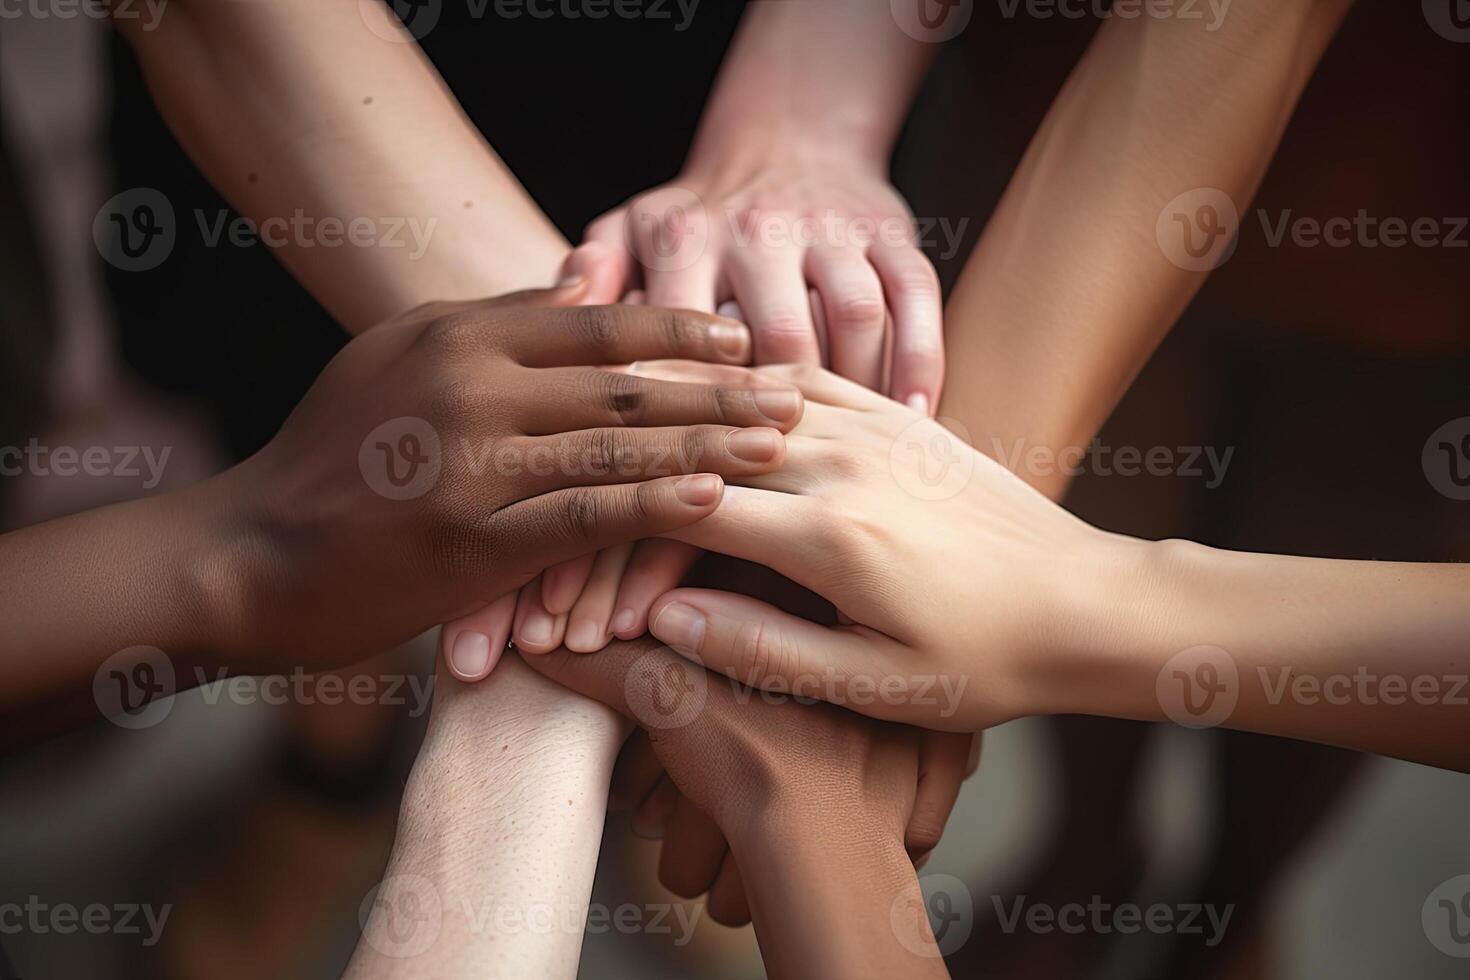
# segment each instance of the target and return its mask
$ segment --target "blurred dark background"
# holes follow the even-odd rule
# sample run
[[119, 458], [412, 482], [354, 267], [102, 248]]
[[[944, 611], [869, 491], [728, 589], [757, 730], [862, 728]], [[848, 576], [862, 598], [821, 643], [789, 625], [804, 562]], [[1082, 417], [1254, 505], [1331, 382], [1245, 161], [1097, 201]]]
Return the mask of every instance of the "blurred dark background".
[[[1470, 779], [1273, 738], [1077, 718], [1027, 721], [988, 734], [980, 773], [968, 783], [944, 841], [924, 870], [965, 881], [975, 909], [970, 940], [951, 956], [955, 976], [1080, 977], [1463, 977], [1465, 967], [1429, 944], [1419, 918], [1428, 891], [1470, 867]], [[262, 248], [210, 247], [181, 235], [168, 261], [148, 272], [124, 272], [103, 262], [91, 242], [92, 217], [112, 194], [139, 186], [163, 190], [179, 213], [223, 208], [156, 115], [127, 46], [91, 18], [19, 18], [0, 23], [0, 444], [121, 441], [173, 447], [166, 481], [151, 491], [115, 480], [0, 479], [0, 517], [8, 528], [192, 481], [252, 452], [271, 435], [345, 336]], [[1161, 537], [1186, 535], [1218, 546], [1384, 560], [1461, 560], [1470, 554], [1468, 505], [1437, 494], [1421, 470], [1420, 450], [1429, 432], [1470, 410], [1470, 249], [1269, 248], [1260, 234], [1246, 234], [1131, 392], [1102, 437], [1110, 445], [1234, 448], [1226, 480], [1207, 489], [1200, 479], [1082, 476], [1068, 503], [1086, 518], [1127, 533]], [[298, 751], [312, 726], [288, 711], [180, 696], [166, 723], [142, 733], [102, 727], [0, 761], [0, 902], [144, 902], [173, 909], [157, 944], [132, 935], [0, 934], [22, 976], [330, 976], [340, 969], [355, 940], [357, 909], [386, 856], [402, 776], [421, 720], [400, 717], [363, 724], [371, 750], [361, 760]], [[742, 3], [701, 3], [688, 31], [650, 20], [479, 20], [451, 1], [423, 45], [475, 122], [555, 223], [574, 242], [591, 217], [676, 174]], [[1438, 34], [1417, 4], [1359, 3], [1306, 93], [1254, 207], [1320, 217], [1470, 215], [1470, 48]], [[966, 244], [940, 271], [952, 281], [1057, 88], [1087, 43], [1097, 21], [1004, 17], [1002, 4], [980, 4], [964, 33], [944, 49], [907, 128], [894, 171], [917, 215], [968, 222]], [[994, 914], [1018, 895], [1056, 905], [1099, 897], [1112, 903], [1209, 903], [1235, 909], [1222, 943], [1206, 946], [1197, 936], [1005, 933]], [[665, 935], [587, 937], [581, 973], [587, 977], [761, 974], [751, 932], [701, 924], [694, 942], [674, 949]], [[596, 900], [654, 900], [656, 845], [633, 840], [620, 818], [609, 819]], [[423, 641], [385, 661], [404, 671], [425, 670]]]

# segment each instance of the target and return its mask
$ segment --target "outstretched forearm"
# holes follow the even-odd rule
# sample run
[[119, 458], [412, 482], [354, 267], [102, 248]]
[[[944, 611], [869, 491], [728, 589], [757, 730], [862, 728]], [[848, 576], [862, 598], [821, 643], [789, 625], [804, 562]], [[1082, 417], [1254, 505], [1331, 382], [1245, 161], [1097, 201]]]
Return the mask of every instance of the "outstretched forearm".
[[[353, 333], [427, 301], [467, 299], [552, 284], [568, 246], [469, 122], [440, 77], [386, 5], [348, 0], [178, 0], [151, 31], [138, 20], [116, 21], [137, 53], [153, 95], [172, 130], [209, 179], [240, 212], [254, 221], [288, 269]], [[329, 247], [323, 219], [342, 222], [337, 245]]]
[[355, 978], [443, 977], [447, 976], [575, 978], [603, 825], [608, 787], [622, 723], [608, 708], [568, 693], [510, 657], [490, 678], [477, 685], [461, 685], [441, 672], [429, 730], [402, 800], [396, 842], [347, 976]]
[[[1158, 232], [1162, 213], [1175, 199], [1187, 219], [1218, 199], [1206, 189], [1222, 192], [1241, 211], [1254, 195], [1307, 80], [1349, 6], [1349, 0], [1235, 0], [1214, 31], [1204, 21], [1179, 18], [1113, 18], [1105, 23], [1050, 109], [948, 302], [946, 344], [954, 377], [966, 380], [947, 387], [941, 413], [965, 425], [975, 446], [990, 455], [1021, 442], [1058, 452], [1088, 443], [1203, 283], [1213, 256], [1198, 263]], [[1066, 475], [1022, 475], [1054, 498], [1064, 490]], [[1166, 217], [1165, 232], [1179, 231]]]
[[1061, 657], [1034, 677], [1038, 707], [1047, 712], [1076, 712], [1174, 722], [1195, 727], [1224, 727], [1321, 742], [1470, 772], [1470, 565], [1336, 560], [1222, 551], [1180, 540], [1154, 543], [1116, 538], [1107, 568], [1098, 570], [1116, 584], [1089, 626], [1089, 650], [1081, 657]]
[[722, 163], [726, 158], [766, 160], [775, 155], [821, 152], [866, 161], [883, 170], [923, 75], [937, 48], [905, 35], [895, 23], [888, 0], [804, 0], [798, 3], [757, 3], [749, 6], [727, 57], [691, 154], [691, 162]]

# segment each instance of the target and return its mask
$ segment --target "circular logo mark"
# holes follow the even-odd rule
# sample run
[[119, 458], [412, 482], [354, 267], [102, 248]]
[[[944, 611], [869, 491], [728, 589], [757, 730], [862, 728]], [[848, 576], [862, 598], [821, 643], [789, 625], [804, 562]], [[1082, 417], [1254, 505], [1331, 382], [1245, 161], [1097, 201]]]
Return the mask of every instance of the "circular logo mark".
[[683, 187], [668, 187], [635, 200], [628, 210], [624, 230], [629, 250], [646, 270], [657, 272], [675, 272], [688, 269], [703, 256], [708, 245], [709, 231], [708, 211], [699, 195]]
[[427, 878], [416, 874], [389, 875], [366, 895], [358, 910], [363, 939], [377, 952], [392, 958], [406, 958], [420, 955], [429, 949], [438, 938], [442, 925], [442, 903], [436, 888]]
[[1470, 874], [1463, 874], [1444, 881], [1428, 895], [1421, 910], [1421, 921], [1426, 936], [1437, 949], [1449, 957], [1470, 958]]
[[1233, 659], [1223, 648], [1203, 645], [1187, 649], [1175, 655], [1163, 666], [1156, 679], [1156, 697], [1166, 716], [1179, 725], [1192, 728], [1205, 728], [1217, 726], [1229, 718], [1237, 703], [1239, 694], [1238, 671]]
[[1232, 199], [1223, 191], [1213, 188], [1198, 188], [1179, 195], [1169, 202], [1159, 214], [1156, 224], [1156, 239], [1165, 257], [1179, 268], [1199, 272], [1211, 271], [1223, 265], [1234, 253], [1238, 243], [1239, 213]]
[[171, 711], [176, 690], [175, 673], [170, 659], [157, 647], [140, 645], [127, 648], [114, 654], [100, 665], [94, 676], [93, 685], [94, 700], [100, 712], [114, 724], [126, 729], [141, 729], [151, 727], [163, 721]]
[[437, 24], [442, 11], [442, 0], [358, 0], [359, 13], [366, 26], [376, 35], [384, 40], [399, 43], [422, 40]]
[[708, 676], [703, 667], [675, 654], [664, 647], [647, 652], [635, 662], [625, 677], [625, 696], [629, 709], [646, 730], [666, 730], [680, 728], [696, 720], [703, 708], [707, 699]]
[[1422, 0], [1422, 6], [1425, 18], [1430, 27], [1443, 38], [1456, 43], [1470, 43], [1470, 0]]
[[890, 9], [894, 21], [905, 34], [920, 42], [941, 43], [955, 37], [965, 29], [973, 14], [973, 0], [890, 0]]
[[115, 267], [130, 272], [151, 270], [162, 264], [172, 252], [177, 236], [177, 227], [173, 209], [167, 197], [156, 189], [144, 187], [126, 190], [115, 195], [102, 205], [94, 219], [93, 232], [94, 243], [104, 260]]
[[1439, 427], [1426, 441], [1421, 454], [1421, 461], [1425, 475], [1432, 487], [1442, 495], [1455, 500], [1470, 500], [1470, 417], [1460, 417]]
[[407, 500], [422, 496], [434, 486], [440, 473], [442, 458], [437, 432], [426, 420], [405, 415], [385, 422], [371, 431], [361, 444], [358, 459], [360, 471], [369, 487], [377, 494], [391, 500]]
[[974, 925], [973, 902], [967, 885], [956, 877], [946, 874], [930, 874], [919, 878], [920, 896], [900, 895], [890, 907], [890, 924], [899, 943], [915, 955], [933, 958], [949, 955], [959, 949], [968, 939]]
[[901, 489], [921, 500], [936, 501], [952, 498], [965, 489], [973, 476], [976, 460], [975, 452], [969, 448], [967, 429], [955, 419], [932, 420], [920, 418], [904, 428], [896, 437], [890, 449], [890, 471]]

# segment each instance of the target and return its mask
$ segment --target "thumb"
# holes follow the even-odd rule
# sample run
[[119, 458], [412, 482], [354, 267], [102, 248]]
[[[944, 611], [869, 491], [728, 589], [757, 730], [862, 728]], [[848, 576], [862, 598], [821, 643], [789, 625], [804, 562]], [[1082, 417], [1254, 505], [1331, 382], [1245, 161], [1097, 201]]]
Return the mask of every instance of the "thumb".
[[629, 280], [631, 259], [626, 251], [602, 241], [589, 240], [572, 251], [563, 265], [561, 283], [568, 284], [581, 280], [585, 285], [585, 294], [577, 300], [577, 305], [608, 305], [620, 302], [631, 287]]
[[749, 687], [827, 700], [875, 718], [904, 721], [915, 714], [907, 697], [908, 677], [893, 670], [900, 652], [893, 640], [863, 626], [825, 627], [787, 613], [775, 607], [743, 595], [704, 589], [677, 589], [660, 597], [649, 614], [650, 632], [675, 651]]

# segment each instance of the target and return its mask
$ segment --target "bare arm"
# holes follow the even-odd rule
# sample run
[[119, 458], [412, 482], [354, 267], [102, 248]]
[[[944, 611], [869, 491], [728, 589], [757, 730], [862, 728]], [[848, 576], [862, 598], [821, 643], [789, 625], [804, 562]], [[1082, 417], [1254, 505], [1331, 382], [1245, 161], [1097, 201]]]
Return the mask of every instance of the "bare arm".
[[[152, 31], [137, 20], [116, 20], [141, 60], [150, 88], [170, 127], [212, 183], [265, 233], [274, 218], [279, 257], [344, 326], [354, 332], [429, 300], [468, 299], [553, 283], [568, 246], [471, 124], [428, 61], [386, 6], [354, 0], [176, 0]], [[317, 222], [330, 217], [368, 229], [367, 244], [326, 247], [306, 234], [279, 227], [300, 212]]]
[[[1159, 342], [1188, 305], [1229, 242], [1229, 235], [1208, 239], [1199, 228], [1191, 247], [1215, 246], [1197, 259], [1183, 250], [1184, 225], [1219, 198], [1203, 189], [1215, 189], [1242, 211], [1257, 189], [1305, 83], [1348, 9], [1350, 0], [1235, 0], [1213, 32], [1202, 21], [1165, 18], [1112, 19], [1105, 23], [1048, 113], [968, 264], [947, 306], [948, 355], [963, 383], [946, 388], [942, 414], [964, 423], [982, 452], [1020, 440], [1058, 452], [1090, 441]], [[1064, 490], [1065, 474], [1025, 477], [1054, 498]]]
[[395, 846], [346, 977], [373, 978], [469, 976], [575, 978], [605, 813], [606, 779], [620, 742], [621, 722], [613, 712], [590, 700], [573, 696], [512, 658], [482, 685], [459, 685], [441, 671], [428, 733], [403, 796]]

